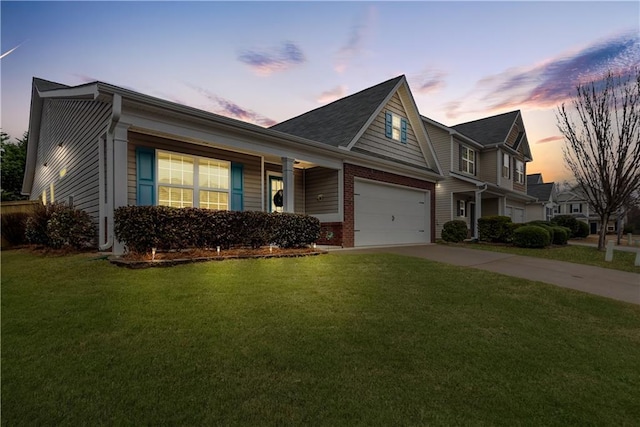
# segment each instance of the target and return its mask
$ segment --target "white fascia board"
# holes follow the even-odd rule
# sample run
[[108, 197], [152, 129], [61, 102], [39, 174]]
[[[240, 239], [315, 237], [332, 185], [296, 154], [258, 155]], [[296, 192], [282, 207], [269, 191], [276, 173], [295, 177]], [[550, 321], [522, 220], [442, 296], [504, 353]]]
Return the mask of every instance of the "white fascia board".
[[42, 92], [38, 91], [39, 96], [42, 98], [71, 98], [90, 99], [94, 100], [98, 97], [99, 93], [97, 84], [92, 84], [90, 85], [86, 85], [64, 89], [58, 89], [50, 90]]
[[466, 182], [471, 183], [477, 186], [482, 186], [488, 183], [475, 179], [458, 173], [452, 170], [451, 172], [450, 170], [450, 176], [455, 178]]

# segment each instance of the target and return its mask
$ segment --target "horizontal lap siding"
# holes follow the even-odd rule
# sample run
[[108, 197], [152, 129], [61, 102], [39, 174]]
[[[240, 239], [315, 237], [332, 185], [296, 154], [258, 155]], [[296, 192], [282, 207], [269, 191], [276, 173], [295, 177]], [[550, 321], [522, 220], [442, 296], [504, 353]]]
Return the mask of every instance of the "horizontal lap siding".
[[497, 180], [499, 164], [498, 158], [499, 154], [498, 154], [497, 150], [491, 150], [480, 153], [477, 153], [479, 161], [478, 174], [478, 178], [483, 181], [496, 184]]
[[[324, 168], [317, 167], [305, 170], [306, 196], [305, 201], [306, 213], [311, 215], [318, 214], [338, 213], [338, 171]], [[322, 194], [322, 200], [318, 200], [319, 194]]]
[[451, 170], [452, 159], [451, 154], [451, 137], [448, 132], [429, 123], [425, 123], [425, 125], [428, 135], [433, 146], [440, 164], [442, 167], [443, 171], [442, 171], [445, 176], [449, 175], [449, 171]]
[[485, 199], [482, 200], [481, 215], [482, 217], [489, 216], [494, 216], [499, 214], [499, 205], [500, 199], [496, 197], [497, 198]]
[[198, 145], [140, 134], [130, 133], [129, 138], [127, 173], [128, 202], [131, 206], [136, 204], [136, 167], [135, 148], [140, 146], [178, 153], [239, 163], [243, 164], [244, 192], [244, 210], [262, 210], [261, 191], [261, 158], [219, 149], [202, 145]]
[[[294, 212], [302, 214], [305, 213], [305, 171], [301, 169], [294, 169]], [[268, 172], [274, 172], [282, 175], [282, 165], [271, 163], [265, 163], [265, 175], [264, 180], [265, 184], [264, 193], [268, 198]], [[268, 211], [269, 200], [265, 200], [265, 210]]]
[[[40, 199], [43, 191], [47, 190], [47, 200], [50, 201], [50, 184], [54, 184], [55, 200], [65, 202], [72, 196], [75, 207], [84, 210], [97, 220], [99, 207], [99, 181], [98, 159], [99, 138], [106, 131], [111, 105], [102, 102], [85, 100], [46, 99], [43, 106], [35, 176], [30, 199]], [[60, 177], [62, 169], [66, 169], [66, 176]]]
[[[427, 165], [413, 128], [409, 122], [403, 106], [397, 93], [392, 98], [387, 105], [378, 115], [353, 147], [372, 154], [422, 167], [426, 167]], [[385, 111], [390, 111], [398, 116], [407, 119], [407, 142], [403, 143], [392, 139], [385, 136]]]

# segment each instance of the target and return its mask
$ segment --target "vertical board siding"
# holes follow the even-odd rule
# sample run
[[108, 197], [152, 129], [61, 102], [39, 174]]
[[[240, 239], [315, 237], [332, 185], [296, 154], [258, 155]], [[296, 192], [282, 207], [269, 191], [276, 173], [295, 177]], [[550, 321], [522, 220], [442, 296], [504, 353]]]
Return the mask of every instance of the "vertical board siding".
[[[305, 179], [306, 183], [305, 192], [306, 195], [305, 199], [306, 213], [311, 215], [318, 214], [323, 214], [338, 213], [338, 170], [329, 169], [320, 167], [305, 170]], [[322, 200], [317, 200], [320, 193], [322, 196]]]
[[[36, 164], [36, 170], [30, 198], [34, 200], [40, 198], [43, 191], [47, 190], [47, 201], [50, 201], [50, 184], [54, 185], [55, 201], [66, 201], [72, 195], [74, 207], [87, 211], [97, 222], [99, 207], [99, 178], [98, 157], [99, 138], [106, 130], [110, 112], [110, 104], [88, 100], [44, 99]], [[61, 176], [63, 169], [67, 174]]]
[[193, 144], [130, 132], [129, 137], [127, 165], [127, 187], [128, 191], [127, 198], [129, 205], [135, 205], [137, 200], [136, 187], [136, 163], [135, 148], [139, 146], [201, 157], [240, 163], [243, 164], [244, 180], [244, 210], [261, 210], [261, 159], [257, 157], [200, 145]]
[[510, 146], [512, 149], [522, 128], [519, 126], [517, 122], [516, 122], [511, 129], [507, 137], [506, 141], [506, 145]]
[[[429, 167], [426, 161], [415, 132], [400, 99], [399, 95], [396, 93], [385, 107], [378, 115], [354, 146], [354, 151], [363, 151], [382, 158], [398, 161], [421, 167]], [[405, 143], [386, 137], [385, 132], [385, 115], [389, 110], [398, 116], [407, 120], [407, 142]]]

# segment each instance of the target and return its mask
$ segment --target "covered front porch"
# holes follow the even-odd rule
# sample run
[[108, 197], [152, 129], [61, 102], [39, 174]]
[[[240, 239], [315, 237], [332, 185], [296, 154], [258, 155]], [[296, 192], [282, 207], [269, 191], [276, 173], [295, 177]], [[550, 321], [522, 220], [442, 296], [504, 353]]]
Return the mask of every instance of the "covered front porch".
[[510, 217], [514, 223], [522, 223], [527, 221], [525, 209], [525, 204], [528, 196], [518, 194], [511, 191], [506, 191], [498, 188], [494, 188], [489, 184], [484, 184], [472, 190], [461, 191], [452, 193], [452, 201], [456, 219], [465, 221], [470, 232], [470, 237], [478, 240], [478, 218], [498, 215]]

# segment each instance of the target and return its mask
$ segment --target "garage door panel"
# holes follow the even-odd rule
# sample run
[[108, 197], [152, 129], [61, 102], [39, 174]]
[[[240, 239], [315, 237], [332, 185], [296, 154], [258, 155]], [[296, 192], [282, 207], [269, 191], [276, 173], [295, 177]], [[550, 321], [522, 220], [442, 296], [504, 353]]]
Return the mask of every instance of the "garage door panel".
[[398, 187], [375, 183], [356, 181], [354, 187], [355, 246], [394, 244], [424, 243], [429, 241], [428, 216], [428, 192], [421, 190]]

